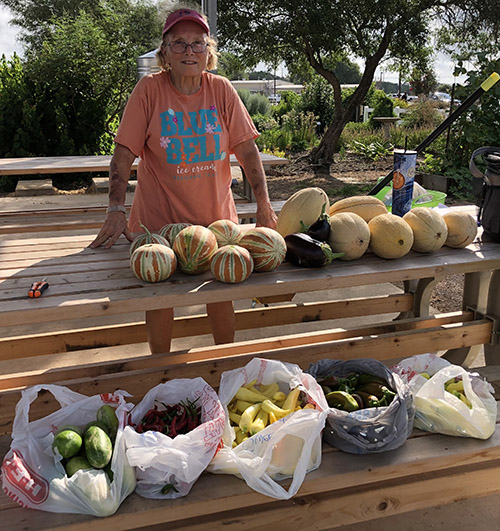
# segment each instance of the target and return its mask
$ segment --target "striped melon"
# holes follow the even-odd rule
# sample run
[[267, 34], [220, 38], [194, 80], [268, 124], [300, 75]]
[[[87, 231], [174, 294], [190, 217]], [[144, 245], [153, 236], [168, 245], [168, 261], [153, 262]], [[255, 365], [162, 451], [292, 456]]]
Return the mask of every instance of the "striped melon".
[[217, 280], [227, 283], [238, 283], [247, 279], [253, 271], [253, 260], [248, 250], [238, 245], [227, 245], [218, 249], [214, 254], [211, 261], [211, 269], [212, 273]]
[[146, 244], [139, 247], [134, 251], [130, 259], [130, 263], [131, 269], [135, 276], [140, 279], [145, 281], [154, 283], [163, 281], [169, 278], [175, 272], [177, 265], [176, 257], [172, 249], [164, 245], [152, 243], [154, 244]]
[[205, 227], [198, 225], [191, 225], [181, 230], [173, 242], [173, 249], [176, 255], [180, 269], [187, 274], [198, 274], [209, 270], [211, 259], [218, 247], [216, 238], [212, 231]]
[[286, 244], [284, 238], [276, 231], [270, 228], [264, 227], [257, 227], [244, 232], [240, 240], [239, 245], [243, 247], [249, 251], [252, 257], [254, 264], [255, 271], [271, 271], [280, 265], [284, 260], [286, 253]]
[[171, 246], [175, 238], [181, 230], [187, 227], [193, 225], [189, 223], [175, 223], [173, 224], [168, 224], [162, 227], [158, 232], [159, 235], [165, 237], [169, 242]]
[[168, 246], [166, 247], [171, 247], [169, 241], [164, 237], [159, 234], [150, 232], [145, 226], [141, 224], [141, 226], [146, 232], [137, 236], [132, 242], [130, 246], [130, 256], [132, 256], [133, 252], [140, 246], [153, 243]]
[[212, 231], [216, 237], [219, 248], [228, 245], [237, 245], [242, 235], [241, 229], [239, 225], [230, 220], [223, 220], [218, 220], [209, 225], [208, 229]]
[[329, 199], [327, 195], [321, 188], [315, 187], [310, 187], [298, 191], [288, 198], [278, 215], [276, 230], [284, 237], [289, 234], [300, 232], [303, 226], [301, 222], [308, 227], [312, 225], [319, 217], [322, 211], [323, 205], [325, 205], [325, 211], [329, 212]]

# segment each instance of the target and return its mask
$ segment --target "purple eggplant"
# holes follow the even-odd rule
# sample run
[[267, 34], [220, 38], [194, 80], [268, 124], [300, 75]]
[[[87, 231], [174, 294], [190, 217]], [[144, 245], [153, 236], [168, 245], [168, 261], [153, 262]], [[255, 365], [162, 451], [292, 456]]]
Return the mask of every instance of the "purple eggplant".
[[322, 267], [331, 264], [334, 259], [344, 255], [344, 253], [334, 253], [328, 244], [315, 239], [304, 233], [294, 233], [286, 236], [285, 240], [287, 247], [286, 260], [294, 265], [304, 267]]
[[317, 220], [308, 228], [301, 220], [301, 232], [306, 234], [312, 238], [318, 240], [322, 242], [326, 242], [330, 235], [331, 228], [330, 223], [330, 219], [329, 215], [325, 212], [326, 206], [326, 201], [323, 205], [321, 213]]

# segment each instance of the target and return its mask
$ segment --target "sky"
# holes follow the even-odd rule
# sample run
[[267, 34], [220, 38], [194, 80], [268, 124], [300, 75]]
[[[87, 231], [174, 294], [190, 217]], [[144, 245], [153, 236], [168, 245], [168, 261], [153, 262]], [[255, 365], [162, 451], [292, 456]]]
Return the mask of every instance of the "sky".
[[[22, 54], [22, 47], [16, 40], [17, 30], [15, 26], [8, 25], [12, 17], [10, 11], [4, 7], [0, 7], [0, 56], [4, 53], [8, 59], [15, 51], [20, 55]], [[442, 83], [452, 84], [454, 82], [462, 82], [464, 77], [453, 78], [453, 72], [454, 66], [450, 58], [442, 54], [438, 54], [435, 63], [435, 70], [438, 81]], [[390, 72], [383, 66], [376, 70], [375, 80], [398, 82], [398, 73]], [[278, 68], [278, 76], [282, 72]]]

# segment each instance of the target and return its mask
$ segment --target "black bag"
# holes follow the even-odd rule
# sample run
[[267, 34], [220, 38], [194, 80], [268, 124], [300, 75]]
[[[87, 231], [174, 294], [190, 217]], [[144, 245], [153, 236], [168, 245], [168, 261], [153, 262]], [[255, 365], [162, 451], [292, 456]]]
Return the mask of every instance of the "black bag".
[[482, 195], [478, 216], [478, 220], [486, 234], [498, 242], [500, 242], [500, 185], [493, 185], [483, 184]]
[[[470, 171], [475, 178], [474, 184], [478, 183], [482, 184], [480, 204], [478, 219], [486, 234], [498, 242], [500, 242], [500, 147], [486, 146], [475, 150], [472, 155], [469, 164]], [[476, 166], [475, 161], [476, 157], [482, 157], [483, 161], [486, 165], [486, 169], [484, 173]]]

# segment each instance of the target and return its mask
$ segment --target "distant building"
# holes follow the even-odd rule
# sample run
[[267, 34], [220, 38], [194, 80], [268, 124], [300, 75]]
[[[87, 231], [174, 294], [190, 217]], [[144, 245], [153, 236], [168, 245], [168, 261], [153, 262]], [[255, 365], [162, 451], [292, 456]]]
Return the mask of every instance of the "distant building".
[[233, 80], [231, 83], [235, 89], [246, 89], [253, 93], [260, 93], [268, 96], [275, 93], [287, 91], [292, 91], [297, 93], [301, 93], [305, 85], [293, 84], [283, 80], [272, 80]]

